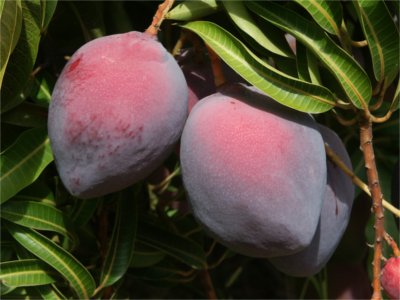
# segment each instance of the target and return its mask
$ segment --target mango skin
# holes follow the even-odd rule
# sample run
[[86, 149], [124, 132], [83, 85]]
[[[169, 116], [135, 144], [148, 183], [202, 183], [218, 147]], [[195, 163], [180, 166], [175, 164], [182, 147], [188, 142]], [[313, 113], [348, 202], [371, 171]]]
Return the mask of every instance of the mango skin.
[[240, 84], [228, 86], [220, 92], [203, 99], [191, 111], [181, 138], [181, 159], [182, 177], [194, 216], [210, 235], [228, 248], [244, 255], [256, 257], [271, 257], [294, 253], [303, 249], [311, 242], [318, 224], [326, 182], [326, 168], [325, 153], [322, 138], [313, 119], [308, 115], [284, 107], [253, 88]]
[[[342, 170], [329, 160], [327, 160], [327, 182], [325, 195], [319, 223], [316, 233], [310, 245], [298, 253], [288, 256], [278, 257], [270, 259], [270, 262], [280, 271], [288, 275], [299, 277], [304, 277], [311, 276], [317, 273], [324, 267], [331, 257], [336, 249], [346, 229], [350, 219], [351, 211], [354, 200], [355, 192], [354, 186], [351, 180]], [[323, 125], [319, 125], [319, 129], [323, 139], [342, 160], [348, 168], [352, 169], [351, 161], [346, 149], [342, 142], [335, 132]]]
[[55, 86], [49, 110], [48, 123], [49, 136], [57, 168], [62, 181], [67, 189], [72, 195], [82, 198], [96, 197], [120, 190], [144, 178], [157, 168], [170, 153], [181, 134], [188, 112], [187, 104], [188, 98], [187, 86], [183, 73], [174, 59], [156, 39], [139, 32], [130, 32], [98, 38], [84, 45], [76, 51], [64, 68]]

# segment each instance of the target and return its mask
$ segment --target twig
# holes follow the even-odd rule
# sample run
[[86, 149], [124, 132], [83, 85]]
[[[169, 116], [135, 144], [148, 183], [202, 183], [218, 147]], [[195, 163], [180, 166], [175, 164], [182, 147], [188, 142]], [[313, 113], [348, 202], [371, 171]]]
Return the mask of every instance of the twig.
[[372, 299], [377, 300], [381, 300], [382, 298], [380, 279], [381, 267], [382, 245], [382, 241], [384, 237], [384, 212], [382, 202], [382, 195], [377, 168], [376, 165], [372, 140], [372, 124], [369, 111], [360, 111], [360, 146], [364, 156], [366, 174], [368, 179], [369, 191], [370, 189], [373, 204], [372, 206], [375, 217], [374, 229], [375, 229], [374, 251], [373, 264], [373, 283], [372, 281], [373, 292]]
[[163, 3], [158, 6], [158, 9], [156, 13], [153, 18], [152, 22], [149, 27], [145, 30], [145, 33], [151, 36], [156, 37], [158, 33], [158, 31], [166, 15], [172, 6], [174, 2], [174, 0], [165, 0]]
[[378, 110], [381, 106], [384, 100], [384, 97], [388, 87], [387, 80], [385, 79], [382, 84], [379, 84], [379, 93], [377, 102], [370, 106], [370, 111], [374, 111]]
[[336, 111], [336, 110], [333, 109], [332, 112], [334, 113], [337, 120], [341, 125], [348, 127], [353, 125], [357, 123], [358, 119], [354, 117], [355, 118], [349, 119], [345, 119], [339, 115]]
[[215, 289], [214, 289], [213, 285], [208, 269], [204, 269], [199, 272], [199, 275], [206, 293], [207, 299], [218, 299], [216, 293]]
[[[368, 188], [368, 185], [363, 182], [360, 178], [356, 176], [352, 170], [347, 167], [347, 166], [335, 152], [330, 148], [328, 144], [325, 144], [325, 147], [326, 153], [330, 160], [341, 169], [344, 173], [350, 177], [353, 183], [357, 186], [369, 196], [371, 196], [371, 193]], [[384, 199], [382, 199], [383, 207], [393, 213], [396, 217], [400, 218], [400, 210], [395, 207], [387, 201]]]
[[357, 47], [364, 47], [368, 45], [368, 42], [366, 40], [358, 41], [353, 41], [352, 39], [351, 44], [352, 46]]
[[400, 252], [399, 248], [393, 238], [386, 232], [385, 231], [384, 237], [386, 241], [392, 249], [395, 257], [400, 257]]
[[215, 52], [207, 45], [207, 50], [208, 50], [212, 68], [213, 73], [214, 77], [214, 83], [216, 88], [222, 86], [225, 82], [226, 84], [226, 80], [223, 73], [222, 68], [221, 60]]

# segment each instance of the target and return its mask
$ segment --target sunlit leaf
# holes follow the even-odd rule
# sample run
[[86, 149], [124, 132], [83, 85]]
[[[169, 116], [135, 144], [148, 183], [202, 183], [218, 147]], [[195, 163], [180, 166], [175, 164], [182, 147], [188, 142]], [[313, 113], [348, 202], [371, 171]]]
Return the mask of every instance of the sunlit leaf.
[[296, 0], [297, 4], [298, 3], [306, 9], [317, 23], [326, 31], [337, 36], [340, 36], [340, 29], [343, 15], [342, 8], [340, 1], [318, 0]]
[[324, 112], [330, 110], [335, 104], [334, 96], [330, 91], [321, 86], [310, 84], [289, 76], [275, 69], [263, 62], [258, 58], [241, 42], [228, 32], [219, 26], [213, 23], [204, 21], [194, 21], [183, 26], [199, 35], [228, 65], [249, 82], [283, 105], [305, 112], [316, 113]]
[[138, 217], [138, 209], [136, 196], [132, 189], [127, 189], [118, 193], [117, 206], [117, 211], [113, 231], [101, 273], [99, 285], [105, 287], [113, 284], [123, 276], [129, 267], [134, 251], [134, 247], [136, 236]]
[[218, 10], [218, 5], [216, 0], [197, 0], [195, 1], [189, 0], [178, 4], [171, 10], [166, 14], [166, 19], [170, 19], [180, 21], [189, 21], [210, 15], [214, 13]]
[[367, 105], [371, 98], [372, 93], [372, 89], [370, 81], [366, 73], [350, 55], [336, 44], [321, 28], [310, 22], [300, 15], [281, 5], [269, 1], [261, 3], [250, 1], [245, 3], [253, 12], [291, 34], [299, 41], [300, 41], [318, 57], [325, 66], [335, 77], [340, 83], [349, 99], [357, 108], [364, 109]]
[[11, 287], [21, 287], [43, 285], [55, 282], [56, 280], [55, 275], [55, 271], [45, 263], [37, 259], [25, 259], [23, 260], [19, 260], [11, 261], [0, 263], [0, 281], [4, 284]]
[[[24, 100], [26, 96], [22, 94], [30, 76], [36, 60], [40, 39], [41, 9], [40, 0], [26, 0], [21, 1], [22, 9], [22, 24], [20, 36], [17, 44], [13, 52], [10, 57], [3, 80], [3, 84], [1, 88], [1, 111], [4, 112], [16, 106]], [[6, 1], [10, 3], [15, 1]]]
[[69, 232], [68, 225], [69, 223], [62, 211], [52, 206], [33, 201], [9, 201], [1, 206], [1, 217], [9, 221], [20, 225], [26, 227], [40, 230], [51, 231], [59, 233], [70, 239], [73, 239], [73, 234]]
[[368, 46], [371, 54], [375, 78], [379, 81], [386, 79], [388, 84], [393, 81], [399, 71], [399, 32], [389, 13], [384, 1], [372, 0], [359, 0], [353, 2], [359, 15], [359, 18], [365, 35], [368, 42]]
[[22, 13], [21, 0], [16, 0], [12, 1], [1, 1], [0, 12], [0, 34], [1, 38], [0, 57], [0, 86], [1, 88], [4, 75], [9, 58], [15, 47], [19, 38], [21, 30], [22, 22]]
[[25, 131], [13, 144], [0, 154], [0, 166], [2, 171], [0, 178], [0, 187], [1, 203], [3, 203], [19, 192], [21, 190], [36, 180], [43, 170], [53, 159], [53, 157], [46, 129], [38, 128]]
[[228, 14], [233, 21], [237, 26], [257, 43], [266, 49], [278, 55], [285, 56], [293, 56], [288, 47], [282, 47], [288, 44], [282, 44], [276, 43], [269, 38], [269, 32], [263, 32], [256, 24], [252, 17], [247, 10], [246, 6], [240, 1], [222, 1], [223, 4]]
[[68, 252], [43, 235], [32, 229], [27, 228], [11, 223], [7, 223], [7, 228], [13, 238], [30, 252], [55, 269], [68, 281], [78, 297], [84, 299], [89, 299], [93, 293], [95, 288], [95, 283], [93, 278], [87, 269], [74, 257]]

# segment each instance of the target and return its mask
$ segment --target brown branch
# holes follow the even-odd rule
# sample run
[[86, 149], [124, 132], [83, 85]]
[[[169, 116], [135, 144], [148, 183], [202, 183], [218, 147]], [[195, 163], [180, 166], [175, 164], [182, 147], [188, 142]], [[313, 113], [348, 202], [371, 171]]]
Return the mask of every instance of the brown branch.
[[165, 0], [163, 3], [158, 6], [158, 9], [156, 13], [153, 18], [152, 22], [149, 27], [145, 30], [145, 33], [151, 36], [156, 37], [158, 33], [160, 27], [166, 15], [172, 6], [174, 2], [174, 0]]
[[369, 189], [370, 190], [373, 204], [372, 206], [375, 217], [374, 229], [375, 229], [374, 251], [373, 264], [373, 283], [372, 281], [373, 292], [372, 299], [381, 300], [382, 298], [380, 279], [382, 248], [382, 242], [384, 238], [384, 212], [382, 202], [382, 194], [375, 159], [374, 151], [372, 141], [372, 124], [369, 111], [362, 111], [360, 114], [360, 146], [364, 156], [366, 173], [367, 174]]
[[[363, 182], [360, 178], [356, 176], [352, 170], [347, 167], [347, 166], [337, 154], [330, 148], [328, 144], [325, 143], [325, 147], [326, 153], [329, 159], [337, 166], [347, 175], [351, 178], [352, 182], [357, 186], [369, 196], [371, 196], [371, 194], [369, 190], [368, 185]], [[393, 216], [400, 218], [400, 210], [395, 207], [390, 203], [384, 199], [382, 199], [383, 207], [388, 210], [392, 213], [395, 215]]]
[[399, 257], [400, 256], [400, 252], [399, 248], [393, 238], [386, 232], [385, 231], [384, 237], [386, 241], [392, 249], [395, 257]]
[[200, 279], [202, 283], [206, 293], [207, 299], [218, 299], [216, 293], [215, 289], [214, 289], [210, 274], [209, 273], [208, 269], [204, 269], [199, 272]]
[[214, 77], [214, 83], [216, 88], [217, 88], [223, 85], [226, 81], [225, 77], [222, 70], [222, 65], [221, 60], [217, 54], [207, 45], [207, 51], [208, 49], [211, 64]]

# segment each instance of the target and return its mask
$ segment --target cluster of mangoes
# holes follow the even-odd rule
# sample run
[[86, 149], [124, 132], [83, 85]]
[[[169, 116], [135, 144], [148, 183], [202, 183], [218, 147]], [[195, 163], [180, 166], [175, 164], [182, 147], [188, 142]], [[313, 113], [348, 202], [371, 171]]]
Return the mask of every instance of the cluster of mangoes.
[[[71, 58], [61, 73], [54, 89], [48, 123], [49, 135], [60, 177], [69, 192], [79, 198], [92, 198], [115, 192], [146, 178], [167, 158], [181, 138], [180, 155], [183, 181], [194, 216], [210, 235], [227, 247], [244, 255], [268, 258], [277, 269], [294, 276], [309, 276], [319, 271], [329, 260], [340, 240], [349, 220], [354, 194], [353, 183], [338, 167], [326, 158], [324, 143], [328, 144], [351, 169], [351, 162], [342, 142], [332, 130], [317, 123], [312, 116], [282, 106], [255, 88], [242, 83], [229, 83], [200, 96], [196, 95], [196, 80], [189, 80], [190, 72], [176, 61], [155, 38], [145, 33], [131, 32], [96, 39], [82, 46]], [[193, 107], [189, 114], [188, 104], [189, 92], [194, 100]]]

